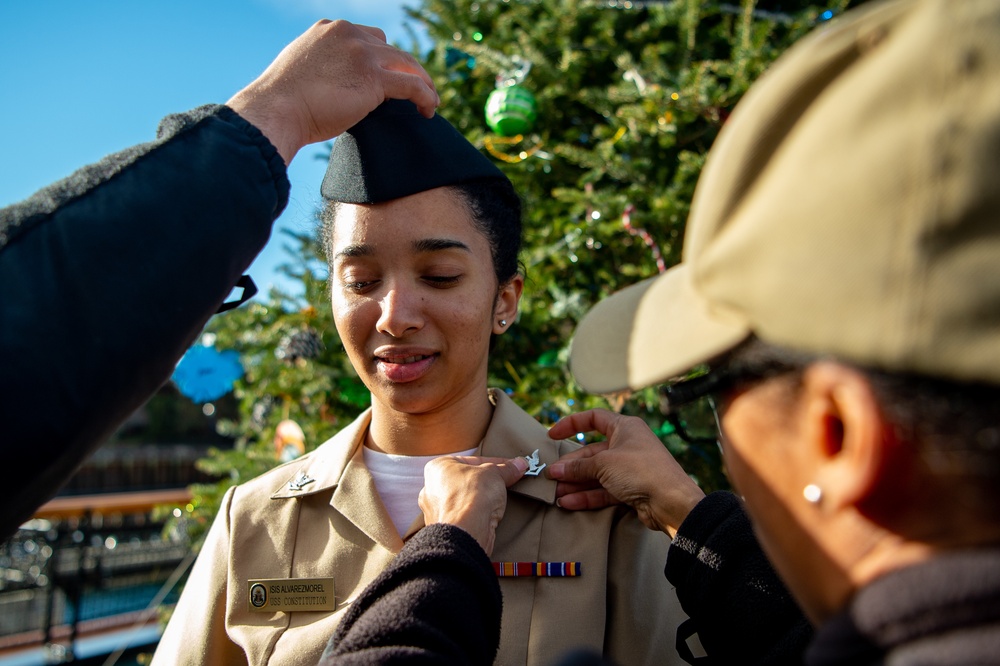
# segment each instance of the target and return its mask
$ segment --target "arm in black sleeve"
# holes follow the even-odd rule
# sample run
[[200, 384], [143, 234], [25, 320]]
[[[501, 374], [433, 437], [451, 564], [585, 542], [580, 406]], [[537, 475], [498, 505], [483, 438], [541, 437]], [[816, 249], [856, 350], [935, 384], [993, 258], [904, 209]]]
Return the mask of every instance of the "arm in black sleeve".
[[811, 626], [773, 569], [756, 540], [749, 520], [738, 498], [731, 493], [717, 492], [709, 495], [697, 505], [681, 526], [669, 551], [665, 573], [669, 581], [675, 586], [682, 608], [689, 615], [712, 664], [771, 665], [802, 663], [804, 651], [813, 634]]
[[284, 162], [265, 136], [226, 106], [208, 106], [164, 119], [157, 140], [110, 156], [0, 212], [0, 445], [8, 475], [0, 521], [0, 540], [7, 537], [67, 480], [86, 456], [168, 379], [175, 365], [267, 241], [273, 221], [286, 204], [289, 188]]
[[502, 600], [498, 581], [488, 557], [479, 545], [468, 533], [452, 525], [434, 524], [426, 527], [411, 538], [386, 570], [375, 579], [353, 603], [329, 643], [320, 662], [323, 666], [350, 664], [415, 663], [426, 664], [492, 664], [499, 645]]

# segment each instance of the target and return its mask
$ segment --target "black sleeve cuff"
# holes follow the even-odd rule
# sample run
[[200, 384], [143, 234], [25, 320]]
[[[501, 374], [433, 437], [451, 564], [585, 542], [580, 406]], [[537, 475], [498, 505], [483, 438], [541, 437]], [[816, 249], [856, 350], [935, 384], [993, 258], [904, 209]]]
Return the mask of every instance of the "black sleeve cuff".
[[[218, 115], [218, 117], [242, 129], [247, 135], [258, 147], [273, 177], [277, 199], [273, 217], [277, 218], [287, 205], [290, 191], [290, 185], [287, 175], [287, 166], [277, 149], [259, 129], [226, 105], [210, 105], [199, 109], [206, 109]], [[164, 123], [161, 123], [161, 132], [166, 121], [164, 118]]]
[[692, 619], [702, 643], [714, 664], [801, 664], [802, 654], [812, 635], [811, 627], [766, 558], [756, 539], [749, 519], [738, 497], [729, 492], [715, 492], [698, 504], [680, 527], [669, 552], [665, 573], [669, 581], [675, 585], [681, 606]]

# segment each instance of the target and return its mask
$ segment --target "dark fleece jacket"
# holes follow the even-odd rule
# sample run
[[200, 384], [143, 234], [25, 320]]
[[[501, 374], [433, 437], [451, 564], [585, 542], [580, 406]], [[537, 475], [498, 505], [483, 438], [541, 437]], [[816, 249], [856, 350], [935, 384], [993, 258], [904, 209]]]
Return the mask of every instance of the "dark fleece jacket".
[[350, 664], [404, 663], [425, 664], [492, 664], [498, 648], [502, 605], [500, 588], [489, 558], [469, 534], [451, 525], [431, 524], [410, 539], [392, 563], [363, 593], [352, 605], [328, 645], [320, 662], [323, 666]]

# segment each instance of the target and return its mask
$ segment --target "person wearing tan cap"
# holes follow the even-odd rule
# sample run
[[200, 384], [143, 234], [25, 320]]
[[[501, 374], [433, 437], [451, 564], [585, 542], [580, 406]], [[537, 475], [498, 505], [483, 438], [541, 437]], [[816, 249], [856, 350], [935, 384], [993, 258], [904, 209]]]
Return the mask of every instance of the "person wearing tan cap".
[[570, 362], [577, 380], [591, 392], [610, 393], [663, 384], [669, 410], [703, 399], [718, 414], [719, 436], [730, 480], [742, 499], [725, 493], [703, 497], [641, 421], [601, 410], [573, 415], [551, 428], [553, 438], [596, 429], [609, 439], [566, 456], [546, 471], [561, 482], [561, 506], [586, 509], [620, 500], [635, 507], [647, 526], [676, 535], [666, 569], [709, 654], [722, 663], [746, 663], [740, 625], [795, 627], [794, 617], [755, 617], [752, 607], [729, 614], [725, 601], [750, 587], [775, 585], [763, 571], [748, 568], [759, 553], [745, 529], [744, 507], [763, 550], [817, 631], [804, 659], [809, 664], [1000, 664], [1000, 82], [1000, 1], [900, 0], [875, 4], [846, 14], [793, 47], [745, 96], [714, 145], [696, 190], [681, 265], [600, 302], [577, 327]]

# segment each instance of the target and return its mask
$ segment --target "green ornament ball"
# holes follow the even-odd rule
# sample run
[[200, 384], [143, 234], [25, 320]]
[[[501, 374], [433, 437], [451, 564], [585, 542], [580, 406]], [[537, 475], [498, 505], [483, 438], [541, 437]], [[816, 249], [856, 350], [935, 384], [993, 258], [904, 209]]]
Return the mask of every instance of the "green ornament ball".
[[536, 119], [536, 101], [531, 92], [521, 86], [511, 86], [494, 90], [489, 96], [485, 108], [486, 121], [489, 127], [496, 133], [501, 136], [507, 137], [525, 133], [531, 130]]

